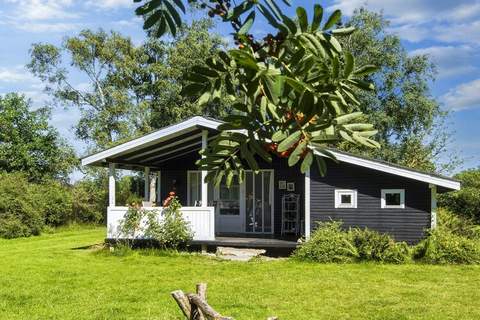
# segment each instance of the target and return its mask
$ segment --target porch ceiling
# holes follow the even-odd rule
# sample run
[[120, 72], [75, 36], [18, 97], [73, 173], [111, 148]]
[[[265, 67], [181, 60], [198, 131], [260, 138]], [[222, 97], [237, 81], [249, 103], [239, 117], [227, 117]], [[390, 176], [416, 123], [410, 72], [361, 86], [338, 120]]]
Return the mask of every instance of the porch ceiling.
[[[129, 150], [118, 155], [108, 157], [103, 160], [93, 164], [99, 166], [108, 166], [109, 163], [115, 163], [119, 169], [139, 170], [145, 167], [149, 167], [153, 169], [161, 169], [165, 163], [170, 162], [175, 159], [182, 158], [193, 153], [198, 153], [202, 146], [202, 132], [203, 128], [195, 128], [189, 132], [166, 139], [150, 144], [137, 147], [133, 150]], [[214, 139], [217, 133], [215, 130], [209, 130], [208, 141]]]

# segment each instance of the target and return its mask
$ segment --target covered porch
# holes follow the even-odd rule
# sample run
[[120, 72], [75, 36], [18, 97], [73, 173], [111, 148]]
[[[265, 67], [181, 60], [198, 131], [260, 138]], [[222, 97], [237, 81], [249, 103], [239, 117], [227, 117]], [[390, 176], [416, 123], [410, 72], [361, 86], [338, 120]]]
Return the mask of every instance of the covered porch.
[[[282, 163], [265, 164], [259, 174], [247, 172], [245, 181], [228, 188], [223, 184], [216, 188], [203, 180], [208, 172], [199, 170], [195, 163], [200, 157], [198, 152], [208, 144], [209, 140], [214, 139], [218, 133], [216, 129], [220, 122], [199, 117], [195, 117], [179, 124], [159, 130], [151, 134], [131, 141], [88, 157], [82, 160], [83, 165], [105, 166], [109, 168], [109, 205], [107, 211], [107, 238], [114, 239], [118, 236], [118, 226], [128, 209], [125, 203], [118, 203], [116, 196], [116, 187], [119, 168], [143, 172], [144, 182], [142, 207], [146, 210], [159, 210], [161, 220], [162, 203], [169, 193], [174, 191], [182, 206], [183, 217], [189, 224], [194, 236], [192, 244], [250, 247], [280, 247], [291, 248], [296, 246], [296, 240], [305, 234], [305, 220], [303, 212], [303, 190], [306, 178]], [[284, 198], [289, 195], [296, 204], [297, 214], [292, 216], [286, 222], [282, 214]], [[296, 187], [291, 192], [277, 187], [281, 181], [287, 181]]]

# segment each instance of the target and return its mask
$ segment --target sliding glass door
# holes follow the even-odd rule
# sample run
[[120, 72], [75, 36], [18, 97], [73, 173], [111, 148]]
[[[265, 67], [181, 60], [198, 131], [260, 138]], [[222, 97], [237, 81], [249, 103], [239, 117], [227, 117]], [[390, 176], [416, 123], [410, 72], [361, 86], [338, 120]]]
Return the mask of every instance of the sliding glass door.
[[245, 216], [246, 220], [245, 226], [246, 232], [255, 233], [272, 233], [273, 213], [273, 170], [263, 170], [256, 175], [250, 171], [246, 172], [245, 186], [245, 208], [246, 212]]

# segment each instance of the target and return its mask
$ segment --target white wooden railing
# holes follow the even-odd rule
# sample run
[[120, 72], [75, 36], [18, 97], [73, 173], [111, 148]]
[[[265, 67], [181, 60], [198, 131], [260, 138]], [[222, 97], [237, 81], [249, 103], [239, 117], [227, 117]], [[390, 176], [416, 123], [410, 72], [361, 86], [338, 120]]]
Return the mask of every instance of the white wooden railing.
[[[182, 207], [181, 209], [183, 217], [189, 224], [190, 229], [193, 233], [193, 240], [215, 240], [215, 226], [214, 207]], [[108, 207], [107, 212], [107, 238], [112, 239], [119, 238], [119, 225], [129, 207], [117, 207]], [[159, 219], [162, 219], [162, 207], [144, 207], [145, 210], [157, 210], [159, 213]], [[138, 238], [142, 238], [141, 233]]]

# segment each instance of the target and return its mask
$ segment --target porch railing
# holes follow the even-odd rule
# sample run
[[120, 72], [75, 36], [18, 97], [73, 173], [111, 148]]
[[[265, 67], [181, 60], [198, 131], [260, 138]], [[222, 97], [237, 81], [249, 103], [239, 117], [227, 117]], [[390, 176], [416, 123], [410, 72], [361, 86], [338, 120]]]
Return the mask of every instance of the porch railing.
[[[190, 229], [193, 233], [193, 240], [215, 240], [215, 226], [214, 207], [182, 207], [181, 210], [184, 218], [189, 224]], [[117, 207], [108, 207], [107, 212], [107, 238], [114, 239], [119, 237], [119, 225], [129, 207]], [[159, 219], [162, 219], [163, 215], [161, 214], [162, 208], [160, 207], [144, 207], [145, 210], [155, 210], [159, 211]], [[140, 240], [142, 237], [140, 234], [139, 236]]]

